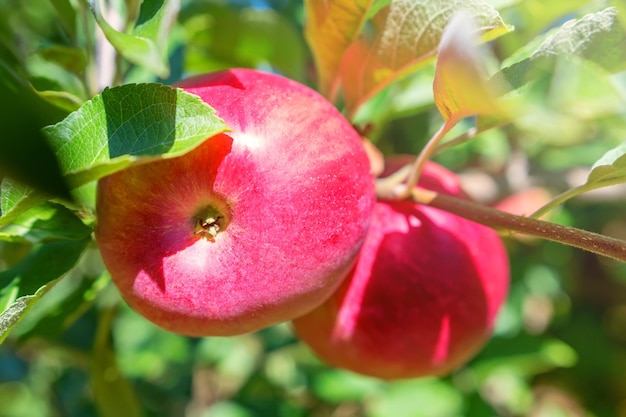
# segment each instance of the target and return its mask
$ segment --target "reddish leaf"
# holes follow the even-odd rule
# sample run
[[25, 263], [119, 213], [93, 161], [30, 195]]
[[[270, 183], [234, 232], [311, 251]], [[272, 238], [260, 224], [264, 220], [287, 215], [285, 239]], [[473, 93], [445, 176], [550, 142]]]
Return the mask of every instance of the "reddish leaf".
[[411, 73], [431, 62], [435, 55], [444, 29], [452, 15], [459, 10], [465, 10], [478, 24], [478, 28], [485, 33], [483, 40], [492, 39], [505, 33], [509, 30], [493, 7], [482, 0], [397, 0], [380, 10], [373, 18], [371, 31], [366, 31], [347, 49], [341, 62], [340, 73], [346, 104], [349, 112], [354, 113], [357, 108], [370, 97], [395, 80]]
[[327, 98], [332, 98], [335, 94], [339, 64], [343, 54], [359, 33], [373, 0], [342, 0], [330, 1], [309, 0], [305, 2], [307, 21], [305, 27], [305, 35], [313, 54], [318, 73], [320, 90]]
[[474, 115], [488, 115], [499, 114], [501, 110], [496, 100], [496, 94], [492, 85], [488, 83], [484, 62], [484, 55], [478, 45], [479, 35], [476, 26], [469, 15], [465, 13], [458, 13], [451, 19], [442, 36], [436, 68], [433, 88], [435, 101], [440, 112], [446, 121], [452, 120], [457, 121], [464, 117]]

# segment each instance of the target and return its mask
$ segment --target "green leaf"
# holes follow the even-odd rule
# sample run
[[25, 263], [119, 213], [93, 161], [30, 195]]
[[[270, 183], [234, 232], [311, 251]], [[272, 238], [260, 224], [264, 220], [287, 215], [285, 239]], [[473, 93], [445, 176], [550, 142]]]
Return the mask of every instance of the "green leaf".
[[33, 247], [29, 255], [20, 262], [8, 270], [0, 272], [0, 286], [4, 292], [8, 288], [18, 288], [18, 295], [32, 295], [41, 287], [49, 282], [62, 276], [70, 270], [75, 264], [89, 241], [88, 239], [65, 241], [62, 240], [39, 244]]
[[485, 53], [478, 46], [479, 35], [476, 26], [468, 14], [460, 12], [452, 17], [442, 36], [437, 62], [433, 87], [435, 103], [446, 122], [452, 119], [457, 121], [467, 116], [482, 115], [494, 115], [502, 112], [501, 106], [497, 102], [498, 92], [488, 83], [485, 65]]
[[[23, 319], [26, 314], [57, 281], [56, 280], [64, 275], [74, 266], [90, 240], [91, 229], [83, 224], [72, 212], [62, 206], [45, 204], [28, 211], [16, 218], [14, 224], [0, 229], [0, 235], [32, 243], [30, 251], [15, 262], [11, 262], [8, 268], [0, 272], [0, 297], [3, 301], [3, 311], [0, 315], [0, 342], [5, 339], [11, 330]], [[29, 246], [23, 246], [27, 251]]]
[[626, 142], [625, 142], [605, 153], [592, 167], [587, 179], [584, 184], [568, 190], [553, 199], [534, 213], [531, 217], [538, 218], [569, 200], [584, 193], [607, 186], [626, 183]]
[[169, 74], [169, 69], [166, 52], [168, 31], [175, 19], [179, 9], [179, 0], [145, 0], [142, 4], [139, 18], [137, 24], [130, 34], [115, 30], [105, 19], [100, 8], [99, 0], [89, 0], [90, 7], [98, 24], [109, 41], [123, 57], [135, 64], [145, 67], [161, 78], [166, 78]]
[[616, 8], [610, 7], [599, 12], [588, 14], [581, 18], [571, 20], [530, 43], [503, 62], [503, 74], [509, 83], [514, 87], [519, 87], [536, 78], [552, 65], [555, 57], [580, 57], [595, 63], [612, 73], [626, 70], [626, 32], [619, 22]]
[[53, 282], [43, 286], [33, 295], [23, 296], [18, 298], [5, 309], [0, 315], [0, 345], [4, 341], [9, 334], [18, 324], [39, 299], [53, 287], [55, 283]]
[[233, 67], [246, 67], [255, 68], [261, 65], [265, 66], [269, 65], [290, 78], [303, 80], [306, 72], [306, 45], [298, 28], [282, 14], [270, 9], [256, 9], [250, 8], [240, 9], [218, 4], [197, 2], [191, 4], [181, 12], [180, 19], [185, 29], [185, 60], [184, 65], [187, 71], [195, 73], [203, 73]]
[[626, 182], [626, 141], [617, 147], [609, 151], [593, 165], [587, 181], [587, 185], [594, 184], [598, 184], [599, 185], [607, 183], [611, 184], [624, 183]]
[[33, 243], [42, 242], [49, 242], [55, 240], [81, 240], [87, 238], [91, 233], [91, 228], [85, 225], [72, 211], [58, 204], [43, 204], [27, 211], [14, 219], [12, 223], [0, 229], [1, 232], [13, 236], [20, 236], [26, 238]]
[[349, 112], [354, 113], [361, 104], [383, 88], [399, 78], [410, 74], [430, 63], [434, 59], [443, 32], [449, 20], [456, 11], [465, 10], [477, 23], [478, 29], [484, 33], [482, 40], [490, 40], [509, 31], [496, 10], [489, 4], [481, 0], [462, 1], [436, 0], [398, 0], [381, 9], [373, 18], [371, 30], [366, 30], [346, 51], [342, 59], [340, 71], [345, 101]]
[[58, 164], [52, 151], [42, 135], [40, 130], [45, 124], [46, 113], [54, 112], [56, 117], [56, 110], [51, 110], [51, 106], [35, 95], [30, 86], [25, 85], [8, 69], [11, 61], [7, 56], [2, 45], [0, 45], [0, 107], [0, 132], [0, 175], [12, 178], [53, 195], [69, 199], [70, 195], [68, 188], [60, 174]]
[[386, 390], [377, 395], [372, 395], [367, 404], [367, 415], [371, 417], [402, 416], [423, 417], [441, 417], [462, 415], [463, 399], [461, 393], [447, 382], [442, 380], [431, 378], [419, 379], [396, 382], [389, 384]]
[[65, 330], [93, 305], [97, 296], [111, 281], [107, 271], [95, 279], [84, 274], [79, 266], [73, 270], [80, 273], [80, 277], [71, 274], [65, 277], [57, 283], [54, 292], [50, 293], [44, 300], [31, 310], [18, 331], [18, 342], [22, 342], [32, 337], [43, 338], [52, 341], [58, 341]]
[[225, 124], [216, 116], [213, 109], [196, 96], [161, 84], [130, 84], [108, 89], [84, 104], [81, 108], [56, 125], [43, 129], [58, 158], [62, 171], [71, 187], [77, 187], [127, 167], [132, 164], [155, 159], [179, 156], [195, 147], [208, 138], [226, 130]]
[[139, 417], [143, 415], [142, 409], [131, 384], [121, 373], [118, 367], [116, 356], [111, 343], [111, 329], [116, 310], [112, 308], [104, 309], [101, 314], [95, 339], [91, 362], [91, 385], [96, 406], [100, 416], [105, 417]]
[[7, 225], [22, 213], [44, 202], [50, 198], [50, 195], [32, 189], [32, 188], [11, 180], [6, 177], [0, 184], [0, 206], [1, 210], [0, 223], [0, 227]]
[[315, 0], [306, 0], [305, 5], [306, 11], [305, 36], [312, 51], [317, 70], [320, 91], [327, 97], [332, 99], [338, 86], [338, 79], [340, 62], [345, 51], [358, 35], [364, 23], [373, 2], [372, 0], [340, 0], [332, 2], [322, 2]]
[[76, 11], [71, 1], [69, 0], [51, 0], [50, 2], [54, 8], [57, 16], [60, 22], [69, 38], [74, 38], [76, 35], [76, 19], [77, 21]]

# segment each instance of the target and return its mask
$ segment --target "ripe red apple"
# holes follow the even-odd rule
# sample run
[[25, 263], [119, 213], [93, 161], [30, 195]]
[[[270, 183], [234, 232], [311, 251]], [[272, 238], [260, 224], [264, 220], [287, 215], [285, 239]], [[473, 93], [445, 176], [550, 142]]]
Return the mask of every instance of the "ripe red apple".
[[183, 81], [179, 86], [213, 106], [232, 131], [209, 139], [196, 149], [181, 157], [135, 166], [101, 179], [98, 184], [96, 237], [105, 263], [113, 280], [130, 306], [150, 320], [166, 329], [191, 336], [230, 335], [253, 331], [278, 322], [289, 320], [314, 308], [333, 292], [352, 267], [365, 236], [374, 203], [373, 179], [361, 139], [346, 119], [324, 98], [309, 88], [280, 76], [252, 70], [233, 69]]
[[[509, 276], [507, 256], [499, 236], [491, 229], [437, 209], [407, 201], [379, 201], [375, 206], [369, 231], [355, 268], [333, 296], [316, 309], [293, 321], [295, 333], [322, 359], [332, 365], [383, 379], [410, 378], [445, 374], [467, 361], [481, 348], [490, 335], [498, 310], [507, 295]], [[431, 162], [425, 166], [420, 182], [422, 187], [435, 191], [465, 198], [455, 174]]]

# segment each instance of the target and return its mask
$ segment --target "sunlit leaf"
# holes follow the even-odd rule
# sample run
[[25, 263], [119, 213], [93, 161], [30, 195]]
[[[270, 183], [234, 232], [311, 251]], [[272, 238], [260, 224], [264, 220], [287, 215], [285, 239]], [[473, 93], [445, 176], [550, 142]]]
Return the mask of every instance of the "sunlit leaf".
[[0, 227], [7, 225], [22, 213], [44, 202], [50, 198], [50, 195], [33, 189], [20, 183], [5, 178], [0, 184], [0, 206], [1, 210], [0, 223]]
[[443, 32], [449, 20], [456, 11], [465, 10], [477, 23], [478, 29], [483, 33], [482, 40], [492, 39], [509, 31], [496, 10], [489, 4], [481, 0], [457, 1], [398, 0], [383, 8], [372, 20], [372, 26], [363, 32], [359, 37], [347, 50], [341, 62], [340, 71], [345, 101], [350, 113], [354, 112], [363, 102], [392, 82], [413, 72], [431, 62], [434, 58]]
[[190, 150], [208, 138], [227, 129], [223, 121], [216, 116], [213, 109], [196, 96], [161, 84], [130, 84], [108, 89], [84, 104], [81, 108], [56, 125], [43, 129], [58, 158], [63, 173], [72, 187], [77, 187], [126, 167], [141, 160], [178, 156]]
[[142, 3], [140, 15], [137, 24], [130, 34], [118, 31], [108, 23], [101, 10], [99, 0], [89, 0], [89, 4], [98, 24], [107, 38], [120, 54], [133, 63], [145, 67], [162, 78], [166, 78], [169, 74], [169, 69], [166, 52], [168, 32], [179, 10], [179, 0], [146, 0]]
[[54, 286], [54, 282], [52, 282], [40, 288], [35, 294], [19, 297], [5, 309], [0, 315], [0, 344], [4, 341], [9, 334], [19, 323], [28, 312], [42, 296], [50, 290]]
[[617, 10], [611, 7], [598, 12], [589, 14], [579, 19], [573, 19], [543, 36], [530, 43], [503, 62], [503, 74], [512, 86], [518, 87], [534, 79], [548, 68], [555, 57], [570, 57], [574, 56], [586, 59], [595, 63], [612, 73], [626, 69], [626, 31], [617, 18]]
[[452, 17], [442, 36], [438, 56], [433, 87], [435, 102], [440, 112], [446, 121], [453, 119], [457, 121], [464, 117], [475, 115], [488, 115], [497, 114], [502, 111], [497, 102], [497, 94], [493, 86], [488, 83], [484, 60], [484, 55], [478, 44], [479, 36], [474, 23], [470, 16], [462, 12]]
[[[319, 90], [327, 97], [332, 98], [337, 87], [339, 67], [343, 54], [360, 32], [373, 2], [372, 0], [347, 0], [329, 1], [307, 0], [305, 3], [307, 20], [305, 27], [305, 35], [313, 54], [318, 74]], [[382, 5], [378, 4], [378, 9]]]
[[[61, 171], [72, 188], [77, 188], [130, 165], [158, 158], [179, 156], [195, 147], [208, 138], [226, 130], [223, 121], [216, 116], [213, 109], [196, 96], [161, 84], [130, 84], [106, 89], [55, 125], [44, 127], [44, 132], [59, 162]], [[2, 184], [0, 198], [3, 215], [0, 219], [0, 225], [9, 223], [15, 216], [49, 198], [46, 193], [33, 193], [30, 188], [5, 179]]]
[[34, 243], [41, 242], [49, 242], [55, 240], [79, 240], [90, 236], [91, 229], [82, 222], [73, 212], [58, 204], [44, 204], [33, 208], [22, 214], [12, 221], [10, 225], [0, 228], [1, 232], [14, 236], [21, 236]]

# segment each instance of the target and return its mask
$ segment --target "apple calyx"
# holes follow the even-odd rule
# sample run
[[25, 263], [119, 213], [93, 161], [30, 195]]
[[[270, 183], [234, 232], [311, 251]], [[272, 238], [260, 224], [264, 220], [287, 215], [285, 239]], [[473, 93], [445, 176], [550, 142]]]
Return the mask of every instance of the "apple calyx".
[[229, 217], [223, 214], [223, 210], [219, 210], [213, 205], [207, 205], [198, 211], [193, 217], [194, 230], [193, 234], [203, 237], [210, 241], [214, 241], [217, 235], [228, 227]]

